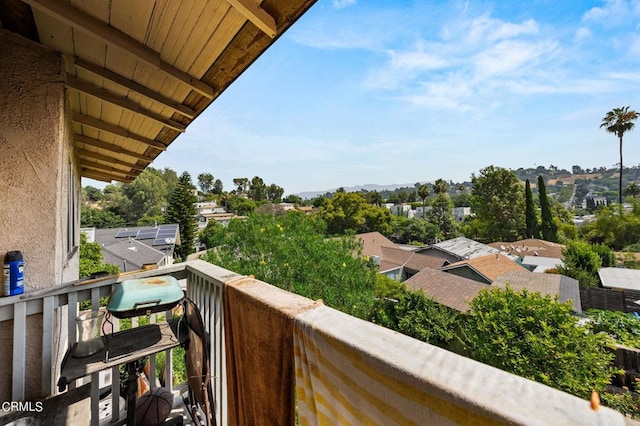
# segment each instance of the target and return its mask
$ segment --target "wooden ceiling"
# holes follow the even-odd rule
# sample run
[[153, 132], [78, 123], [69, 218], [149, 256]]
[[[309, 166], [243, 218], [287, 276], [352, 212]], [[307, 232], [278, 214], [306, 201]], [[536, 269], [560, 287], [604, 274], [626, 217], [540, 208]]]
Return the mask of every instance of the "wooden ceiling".
[[82, 176], [103, 181], [130, 182], [177, 138], [196, 117], [209, 105], [263, 52], [317, 0], [189, 0], [0, 0], [0, 25], [62, 53], [66, 63], [68, 99], [71, 110], [72, 130]]

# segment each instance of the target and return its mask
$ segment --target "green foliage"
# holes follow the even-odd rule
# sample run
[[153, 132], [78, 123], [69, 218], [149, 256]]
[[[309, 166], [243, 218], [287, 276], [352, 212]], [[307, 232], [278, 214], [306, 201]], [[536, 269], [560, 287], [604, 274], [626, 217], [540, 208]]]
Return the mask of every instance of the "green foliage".
[[578, 280], [581, 286], [586, 287], [599, 287], [599, 282], [598, 271], [602, 266], [602, 260], [597, 249], [585, 241], [577, 240], [570, 240], [565, 243], [565, 247], [562, 251], [564, 258], [564, 266], [560, 266], [556, 268], [559, 273]]
[[165, 219], [163, 215], [160, 215], [150, 216], [145, 215], [139, 219], [138, 220], [136, 224], [138, 226], [154, 226], [164, 224], [164, 219]]
[[459, 315], [456, 311], [439, 304], [432, 299], [427, 297], [422, 291], [416, 291], [408, 290], [404, 285], [382, 276], [378, 281], [376, 287], [376, 300], [368, 316], [368, 320], [417, 339], [446, 349], [456, 338], [456, 332]]
[[604, 310], [591, 309], [586, 312], [586, 316], [592, 320], [588, 325], [594, 334], [602, 332], [606, 333], [618, 342], [623, 345], [634, 348], [640, 348], [640, 320], [633, 315], [628, 313], [619, 312]]
[[379, 207], [369, 204], [362, 194], [351, 192], [337, 192], [334, 197], [325, 201], [319, 211], [318, 216], [327, 223], [327, 235], [343, 235], [349, 233], [356, 233], [377, 231], [385, 235], [389, 235], [392, 229], [391, 225], [393, 218], [389, 210], [385, 208]]
[[100, 229], [120, 227], [125, 225], [124, 219], [110, 211], [94, 208], [83, 208], [81, 212], [81, 227], [94, 227]]
[[211, 220], [207, 224], [204, 230], [200, 233], [198, 238], [200, 242], [204, 244], [207, 249], [212, 248], [220, 244], [224, 235], [224, 226], [215, 221]]
[[416, 218], [408, 219], [399, 216], [394, 217], [393, 226], [393, 233], [398, 243], [407, 243], [418, 242], [423, 244], [427, 244], [437, 237], [440, 231], [437, 225], [421, 218]]
[[244, 216], [248, 215], [252, 213], [256, 210], [257, 206], [256, 202], [245, 198], [234, 195], [230, 195], [227, 199], [226, 203], [228, 211], [235, 213], [237, 215]]
[[118, 266], [110, 264], [104, 264], [103, 259], [102, 248], [99, 243], [92, 242], [94, 243], [87, 242], [87, 236], [82, 232], [80, 236], [79, 259], [79, 278], [85, 278], [99, 272], [105, 272], [110, 275], [119, 273], [119, 269]]
[[442, 191], [440, 187], [440, 191], [433, 200], [431, 204], [432, 208], [427, 212], [427, 216], [430, 222], [434, 224], [438, 227], [439, 231], [437, 237], [444, 239], [448, 239], [456, 237], [458, 235], [457, 228], [457, 223], [452, 212], [453, 204], [447, 193]]
[[601, 259], [601, 267], [614, 267], [616, 264], [615, 252], [605, 245], [599, 244], [595, 244], [590, 247]]
[[525, 204], [523, 187], [513, 171], [491, 165], [481, 170], [479, 176], [473, 175], [472, 180], [473, 186], [471, 198], [472, 211], [476, 214], [477, 223], [475, 230], [481, 238], [491, 241], [514, 241], [520, 238], [525, 232]]
[[577, 324], [577, 319], [571, 315], [572, 308], [570, 303], [559, 303], [547, 296], [543, 298], [539, 293], [515, 292], [510, 289], [483, 290], [472, 302], [463, 331], [463, 339], [470, 356], [479, 361], [530, 379], [543, 383], [583, 398], [588, 398], [593, 390], [602, 392], [610, 380], [612, 373], [612, 355], [607, 348], [611, 340], [604, 335], [591, 333]]
[[194, 240], [196, 236], [197, 225], [196, 218], [197, 213], [194, 204], [198, 200], [194, 194], [195, 187], [193, 186], [189, 173], [185, 172], [178, 178], [178, 184], [169, 198], [169, 202], [165, 216], [165, 223], [177, 223], [179, 227], [181, 244], [176, 246], [175, 253], [181, 260], [185, 260], [189, 254], [194, 252]]
[[640, 242], [640, 212], [634, 207], [633, 211], [627, 212], [616, 207], [604, 207], [596, 213], [597, 219], [595, 225], [595, 236], [603, 237], [606, 244], [617, 250], [621, 250], [623, 247]]
[[556, 242], [558, 238], [557, 235], [557, 227], [552, 216], [549, 200], [547, 196], [545, 183], [543, 178], [540, 174], [538, 177], [538, 183], [539, 197], [541, 209], [541, 230], [542, 238], [547, 241]]
[[227, 227], [215, 233], [215, 248], [208, 251], [206, 257], [207, 261], [245, 275], [253, 274], [256, 278], [291, 292], [313, 299], [323, 299], [325, 304], [355, 316], [363, 318], [369, 310], [374, 298], [375, 273], [364, 259], [353, 255], [361, 252], [361, 242], [352, 237], [324, 240], [324, 223], [297, 212], [289, 212], [283, 216], [253, 215], [245, 220], [232, 220]]
[[160, 170], [148, 167], [131, 183], [122, 185], [122, 194], [130, 201], [125, 218], [128, 223], [136, 223], [142, 216], [158, 216], [163, 214], [162, 210], [166, 203], [167, 197], [167, 186]]
[[213, 190], [215, 180], [214, 176], [210, 173], [202, 173], [197, 176], [198, 185], [203, 194], [210, 194]]

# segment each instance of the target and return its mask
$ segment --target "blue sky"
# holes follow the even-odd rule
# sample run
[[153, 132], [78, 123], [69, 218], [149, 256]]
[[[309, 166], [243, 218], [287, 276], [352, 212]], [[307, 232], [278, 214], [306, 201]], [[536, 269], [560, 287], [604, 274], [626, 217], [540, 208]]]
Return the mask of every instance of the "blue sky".
[[[320, 0], [256, 62], [153, 163], [152, 167], [189, 171], [194, 179], [200, 172], [210, 172], [231, 191], [233, 178], [260, 176], [265, 182], [281, 185], [287, 194], [368, 184], [416, 183], [442, 178], [463, 181], [489, 164], [510, 168], [556, 165], [569, 170], [574, 163], [584, 167], [611, 166], [618, 162], [618, 140], [598, 127], [604, 114], [613, 108], [628, 105], [640, 111], [640, 0], [424, 1]], [[628, 166], [640, 164], [640, 129], [625, 136], [624, 159]]]

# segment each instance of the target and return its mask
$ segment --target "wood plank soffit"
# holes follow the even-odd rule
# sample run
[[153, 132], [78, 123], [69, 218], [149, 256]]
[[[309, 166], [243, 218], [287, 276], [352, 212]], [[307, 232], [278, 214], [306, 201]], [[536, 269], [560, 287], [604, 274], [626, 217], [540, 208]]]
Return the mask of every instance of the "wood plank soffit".
[[[98, 160], [105, 161], [114, 164], [121, 165], [134, 170], [141, 172], [144, 170], [145, 166], [142, 166], [135, 163], [131, 163], [106, 155], [101, 154], [97, 152], [90, 151], [82, 148], [77, 148], [75, 153], [81, 156], [91, 158]], [[148, 162], [151, 160], [144, 160]]]
[[277, 26], [274, 18], [252, 0], [226, 0], [230, 5], [255, 25], [262, 31], [271, 38], [275, 38], [277, 31]]
[[104, 22], [84, 13], [70, 4], [56, 0], [23, 0], [24, 2], [50, 16], [78, 30], [111, 46], [120, 48], [136, 58], [149, 64], [187, 85], [193, 90], [210, 99], [214, 98], [214, 89], [207, 84], [162, 60], [159, 53], [150, 48]]
[[74, 112], [72, 115], [72, 120], [77, 123], [91, 127], [97, 130], [104, 131], [111, 134], [133, 140], [161, 150], [166, 150], [166, 145], [162, 143], [145, 137], [140, 135], [133, 134], [124, 128], [110, 124], [96, 118]]
[[81, 166], [81, 176], [101, 181], [110, 182], [115, 180], [116, 181], [127, 183], [131, 183], [136, 177], [129, 176], [123, 177], [121, 176], [95, 170]]
[[140, 84], [126, 78], [112, 71], [95, 64], [91, 63], [79, 58], [73, 58], [73, 63], [77, 68], [81, 68], [99, 77], [117, 84], [126, 89], [134, 92], [166, 107], [190, 119], [194, 118], [196, 113], [193, 109], [189, 107], [164, 96]]
[[80, 162], [81, 167], [86, 167], [116, 174], [120, 174], [124, 176], [128, 176], [131, 170], [125, 170], [114, 167], [85, 159]]
[[128, 110], [136, 114], [139, 114], [160, 124], [168, 127], [182, 133], [187, 129], [184, 125], [175, 121], [161, 116], [151, 111], [142, 108], [133, 102], [127, 99], [112, 93], [107, 90], [98, 87], [88, 82], [79, 79], [72, 75], [67, 75], [67, 86], [93, 97]]
[[[119, 146], [95, 139], [81, 135], [77, 134], [73, 136], [77, 147], [78, 143], [86, 144], [92, 146], [112, 152], [129, 156], [143, 161], [152, 162], [154, 158], [149, 156], [132, 151], [126, 149]], [[80, 145], [79, 148], [83, 148]]]

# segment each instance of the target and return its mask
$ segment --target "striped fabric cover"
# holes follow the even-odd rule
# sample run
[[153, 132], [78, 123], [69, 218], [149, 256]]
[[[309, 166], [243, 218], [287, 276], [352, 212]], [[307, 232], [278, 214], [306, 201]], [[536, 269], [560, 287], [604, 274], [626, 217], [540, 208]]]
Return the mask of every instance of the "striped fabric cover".
[[299, 424], [303, 426], [322, 425], [370, 425], [527, 424], [550, 425], [567, 424], [624, 425], [623, 416], [605, 407], [593, 412], [588, 402], [567, 394], [471, 360], [347, 315], [327, 307], [322, 306], [297, 315], [294, 322], [294, 342], [295, 374]]

